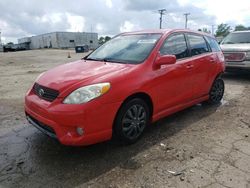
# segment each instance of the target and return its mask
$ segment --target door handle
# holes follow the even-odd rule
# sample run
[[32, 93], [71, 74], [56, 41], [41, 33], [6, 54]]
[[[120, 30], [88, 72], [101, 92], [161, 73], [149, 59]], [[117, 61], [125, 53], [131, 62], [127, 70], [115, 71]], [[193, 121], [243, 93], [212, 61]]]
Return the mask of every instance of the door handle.
[[215, 63], [215, 60], [214, 59], [210, 59], [209, 62], [214, 63]]
[[191, 64], [189, 65], [187, 65], [186, 68], [189, 69], [193, 68], [195, 66]]

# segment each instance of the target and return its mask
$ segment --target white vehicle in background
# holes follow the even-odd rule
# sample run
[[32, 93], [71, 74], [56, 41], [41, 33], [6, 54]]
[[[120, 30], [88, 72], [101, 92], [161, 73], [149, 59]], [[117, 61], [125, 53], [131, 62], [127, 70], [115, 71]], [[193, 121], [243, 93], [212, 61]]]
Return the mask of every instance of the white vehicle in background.
[[246, 30], [248, 31], [239, 31], [233, 32], [226, 36], [220, 44], [222, 50], [225, 58], [226, 64], [226, 70], [231, 71], [229, 70], [239, 69], [243, 69], [250, 70], [250, 30]]

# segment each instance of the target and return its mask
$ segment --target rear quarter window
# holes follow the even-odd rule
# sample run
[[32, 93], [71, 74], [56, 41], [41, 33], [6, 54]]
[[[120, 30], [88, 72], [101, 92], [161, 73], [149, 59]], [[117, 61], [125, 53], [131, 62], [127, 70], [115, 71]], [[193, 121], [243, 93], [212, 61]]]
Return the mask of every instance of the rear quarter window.
[[203, 37], [203, 36], [192, 34], [187, 34], [188, 40], [190, 45], [191, 55], [193, 56], [209, 52], [209, 49], [205, 40]]
[[221, 51], [220, 47], [218, 43], [215, 39], [211, 38], [212, 37], [205, 36], [206, 39], [213, 53], [214, 52], [220, 52]]

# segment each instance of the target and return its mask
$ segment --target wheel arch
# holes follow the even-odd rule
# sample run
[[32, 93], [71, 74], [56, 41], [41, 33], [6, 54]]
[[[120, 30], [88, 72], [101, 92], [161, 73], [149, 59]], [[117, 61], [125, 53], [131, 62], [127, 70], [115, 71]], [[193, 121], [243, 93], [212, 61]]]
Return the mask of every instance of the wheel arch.
[[211, 89], [213, 84], [216, 79], [221, 77], [223, 75], [224, 71], [219, 72], [218, 74], [216, 74], [214, 78], [211, 82], [209, 86], [209, 91], [208, 91], [209, 93]]
[[[135, 98], [139, 98], [145, 101], [149, 108], [150, 114], [150, 118], [152, 118], [154, 107], [152, 99], [150, 95], [144, 92], [137, 92], [135, 93], [134, 93], [130, 95], [126, 98], [123, 101], [117, 111], [114, 119], [113, 125], [113, 127], [117, 116], [117, 115], [119, 112], [122, 106], [127, 102]], [[151, 119], [150, 120], [151, 122]]]
[[136, 93], [135, 93], [127, 97], [123, 102], [120, 107], [125, 103], [130, 100], [135, 98], [139, 98], [145, 101], [148, 105], [150, 112], [150, 118], [153, 114], [153, 102], [151, 96], [144, 92], [138, 92]]

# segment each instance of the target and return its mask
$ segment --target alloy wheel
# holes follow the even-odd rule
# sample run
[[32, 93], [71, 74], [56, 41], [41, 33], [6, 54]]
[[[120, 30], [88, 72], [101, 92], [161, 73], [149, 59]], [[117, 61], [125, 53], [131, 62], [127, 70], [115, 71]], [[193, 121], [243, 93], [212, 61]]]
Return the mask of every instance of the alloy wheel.
[[134, 104], [127, 110], [122, 120], [122, 131], [125, 137], [129, 138], [130, 139], [134, 139], [140, 136], [142, 133], [146, 125], [147, 121], [147, 115], [146, 110], [143, 105], [138, 104]]
[[211, 89], [210, 94], [210, 100], [215, 103], [216, 103], [220, 102], [223, 97], [224, 91], [224, 83], [222, 79], [217, 79], [214, 83]]

